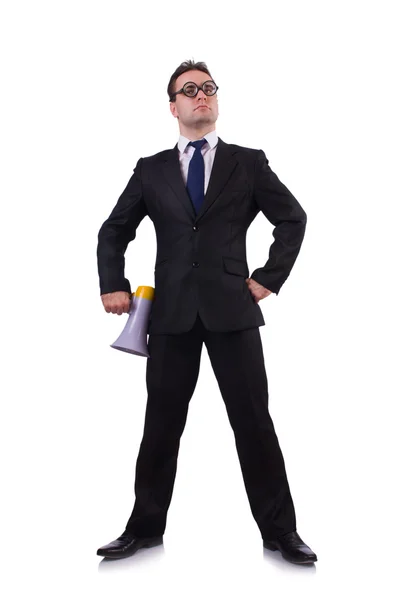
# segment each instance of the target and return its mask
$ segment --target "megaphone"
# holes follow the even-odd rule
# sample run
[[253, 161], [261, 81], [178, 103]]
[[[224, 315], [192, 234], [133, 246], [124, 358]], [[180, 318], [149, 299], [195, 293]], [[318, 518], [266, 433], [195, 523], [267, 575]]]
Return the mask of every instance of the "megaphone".
[[154, 296], [154, 288], [150, 286], [139, 286], [134, 294], [132, 294], [129, 312], [129, 316], [126, 324], [122, 332], [115, 342], [109, 346], [115, 349], [144, 357], [150, 357], [147, 345], [147, 336], [148, 324]]

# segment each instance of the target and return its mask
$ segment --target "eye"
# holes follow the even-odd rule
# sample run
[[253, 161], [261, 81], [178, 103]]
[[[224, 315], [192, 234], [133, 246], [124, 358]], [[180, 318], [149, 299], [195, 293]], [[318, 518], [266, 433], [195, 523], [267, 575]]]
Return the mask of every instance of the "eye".
[[196, 86], [193, 84], [187, 84], [189, 85], [185, 85], [184, 88], [185, 93], [190, 94], [195, 94], [196, 90]]
[[205, 82], [204, 89], [205, 93], [210, 94], [211, 94], [215, 93], [216, 88], [215, 84], [211, 82], [207, 82], [206, 84]]

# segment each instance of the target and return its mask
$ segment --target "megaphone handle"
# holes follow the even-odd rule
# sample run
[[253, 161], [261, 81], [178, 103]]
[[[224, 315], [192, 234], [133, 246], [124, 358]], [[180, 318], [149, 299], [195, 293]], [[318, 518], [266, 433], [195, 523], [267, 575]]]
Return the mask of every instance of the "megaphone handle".
[[131, 312], [133, 305], [133, 297], [135, 293], [134, 291], [134, 293], [130, 293], [130, 304], [129, 308], [128, 313], [131, 314]]

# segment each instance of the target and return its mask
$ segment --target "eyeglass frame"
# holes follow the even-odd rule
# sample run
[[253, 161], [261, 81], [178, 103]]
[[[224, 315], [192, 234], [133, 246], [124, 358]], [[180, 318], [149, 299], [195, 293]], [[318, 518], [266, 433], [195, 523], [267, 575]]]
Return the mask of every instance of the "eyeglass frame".
[[[210, 80], [206, 80], [201, 86], [192, 81], [190, 81], [186, 82], [180, 90], [175, 92], [172, 94], [170, 100], [172, 103], [175, 99], [176, 95], [180, 93], [184, 93], [185, 96], [189, 98], [195, 98], [200, 90], [204, 92], [206, 96], [210, 96], [210, 97], [216, 94], [219, 88], [215, 82], [211, 79]], [[194, 84], [197, 88], [197, 92], [193, 95], [189, 95], [185, 93], [184, 88], [187, 84]], [[213, 94], [208, 94], [204, 91], [203, 86], [209, 82], [210, 82], [214, 84], [216, 89], [215, 90]], [[174, 100], [171, 99], [172, 98], [174, 98]]]

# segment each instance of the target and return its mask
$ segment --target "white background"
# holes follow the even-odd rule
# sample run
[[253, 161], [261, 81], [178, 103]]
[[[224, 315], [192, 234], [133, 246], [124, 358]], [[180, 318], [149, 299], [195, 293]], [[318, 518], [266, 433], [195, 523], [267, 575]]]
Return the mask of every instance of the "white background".
[[[351, 598], [366, 593], [390, 599], [394, 584], [396, 526], [395, 457], [396, 244], [395, 22], [392, 18], [393, 2], [284, 2], [139, 2], [69, 1], [3, 2], [1, 12], [1, 288], [2, 376], [1, 457], [1, 584], [4, 598], [150, 598], [195, 599], [224, 597]], [[145, 359], [110, 349], [128, 317], [106, 314], [100, 301], [96, 257], [97, 233], [126, 185], [139, 158], [173, 147], [180, 136], [176, 120], [171, 116], [166, 89], [173, 70], [186, 59], [205, 60], [219, 88], [218, 135], [226, 142], [264, 150], [274, 171], [301, 203], [308, 215], [306, 236], [293, 271], [279, 293], [259, 302], [267, 325], [261, 328], [270, 395], [269, 405], [285, 460], [301, 538], [319, 555], [315, 567], [294, 566], [262, 547], [260, 534], [249, 508], [230, 425], [204, 346], [198, 383], [181, 443], [176, 481], [163, 547], [140, 551], [134, 557], [106, 564], [95, 551], [121, 534], [132, 509], [135, 462], [142, 434], [146, 398]], [[154, 285], [155, 233], [151, 220], [146, 217], [126, 253], [126, 274], [134, 291], [140, 285]], [[261, 212], [248, 232], [247, 251], [250, 272], [266, 263], [273, 229]]]

